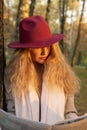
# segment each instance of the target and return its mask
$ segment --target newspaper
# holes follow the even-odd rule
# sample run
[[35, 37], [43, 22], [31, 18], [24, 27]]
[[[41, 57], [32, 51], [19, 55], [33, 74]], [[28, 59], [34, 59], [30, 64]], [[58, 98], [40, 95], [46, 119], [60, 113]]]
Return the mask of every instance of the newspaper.
[[72, 123], [77, 122], [82, 120], [87, 119], [87, 113], [83, 114], [85, 115], [79, 116], [71, 119], [67, 119], [59, 122], [55, 125], [63, 125]]
[[29, 120], [18, 118], [15, 116], [11, 114], [9, 114], [1, 109], [0, 110], [0, 127], [5, 130], [87, 130], [87, 113], [81, 116], [71, 119], [61, 121], [53, 125], [50, 125], [42, 123]]

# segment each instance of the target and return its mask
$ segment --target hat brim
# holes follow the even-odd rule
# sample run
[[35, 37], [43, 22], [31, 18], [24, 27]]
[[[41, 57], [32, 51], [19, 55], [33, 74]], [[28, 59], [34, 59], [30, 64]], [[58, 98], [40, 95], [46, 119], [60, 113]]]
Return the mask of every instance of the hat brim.
[[38, 48], [47, 47], [53, 44], [54, 43], [59, 41], [63, 39], [64, 38], [64, 34], [53, 34], [52, 37], [46, 40], [33, 43], [21, 43], [18, 41], [9, 43], [8, 46], [10, 48]]

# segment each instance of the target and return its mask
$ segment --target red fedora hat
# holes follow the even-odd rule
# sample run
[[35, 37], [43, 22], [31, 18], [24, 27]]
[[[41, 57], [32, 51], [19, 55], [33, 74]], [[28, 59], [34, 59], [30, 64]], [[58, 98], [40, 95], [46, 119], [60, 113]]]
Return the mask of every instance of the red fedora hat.
[[32, 17], [24, 18], [21, 22], [20, 20], [19, 27], [19, 41], [9, 43], [8, 46], [10, 48], [38, 48], [50, 46], [52, 44], [58, 41], [59, 41], [64, 38], [64, 35], [62, 34], [52, 34], [48, 25], [45, 20], [42, 16], [30, 16]]

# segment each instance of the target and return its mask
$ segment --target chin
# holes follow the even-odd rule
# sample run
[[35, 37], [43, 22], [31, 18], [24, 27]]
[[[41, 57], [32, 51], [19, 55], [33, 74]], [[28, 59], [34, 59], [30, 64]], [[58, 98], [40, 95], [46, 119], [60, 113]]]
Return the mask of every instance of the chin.
[[39, 64], [44, 64], [46, 62], [44, 61], [38, 61]]
[[42, 64], [44, 64], [46, 60], [38, 60], [37, 63]]
[[40, 64], [44, 64], [46, 62], [37, 62]]

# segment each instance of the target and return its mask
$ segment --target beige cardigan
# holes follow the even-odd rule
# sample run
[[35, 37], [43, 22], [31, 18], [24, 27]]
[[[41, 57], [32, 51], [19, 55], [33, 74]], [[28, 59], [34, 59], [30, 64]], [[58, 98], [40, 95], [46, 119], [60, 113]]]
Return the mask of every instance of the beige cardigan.
[[[36, 93], [33, 89], [31, 90], [30, 91], [27, 96], [23, 96], [25, 95], [23, 93], [19, 102], [14, 94], [14, 98], [12, 100], [12, 96], [7, 93], [7, 91], [6, 90], [7, 111], [11, 113], [15, 113], [17, 117], [25, 118], [26, 119], [33, 120], [35, 121], [44, 123], [49, 124], [51, 125], [68, 118], [73, 118], [77, 116], [75, 113], [68, 113], [69, 112], [75, 111], [76, 113], [76, 109], [74, 105], [74, 95], [70, 95], [66, 96], [65, 95], [63, 91], [63, 90], [58, 89], [54, 86], [55, 89], [49, 92], [45, 84], [43, 83], [42, 87], [41, 102], [41, 112], [40, 114], [39, 107], [39, 101], [38, 97]], [[40, 120], [39, 118], [39, 113], [41, 116]], [[67, 112], [68, 114], [66, 114]]]

